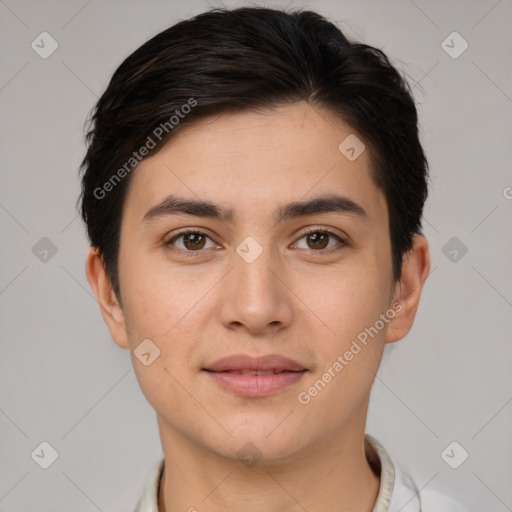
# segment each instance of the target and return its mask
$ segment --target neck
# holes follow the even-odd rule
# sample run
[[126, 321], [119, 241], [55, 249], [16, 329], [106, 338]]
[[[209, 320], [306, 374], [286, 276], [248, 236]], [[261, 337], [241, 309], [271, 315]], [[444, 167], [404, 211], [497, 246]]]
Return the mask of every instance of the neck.
[[162, 418], [158, 417], [158, 421], [165, 461], [158, 497], [158, 512], [199, 511], [206, 509], [210, 512], [232, 512], [242, 510], [246, 512], [290, 512], [299, 510], [330, 512], [350, 511], [371, 512], [375, 503], [379, 487], [379, 478], [372, 470], [367, 460], [364, 448], [364, 428], [353, 428], [333, 438], [323, 439], [289, 458], [269, 461], [261, 459], [253, 467], [246, 467], [237, 460], [224, 457], [192, 442], [171, 428]]

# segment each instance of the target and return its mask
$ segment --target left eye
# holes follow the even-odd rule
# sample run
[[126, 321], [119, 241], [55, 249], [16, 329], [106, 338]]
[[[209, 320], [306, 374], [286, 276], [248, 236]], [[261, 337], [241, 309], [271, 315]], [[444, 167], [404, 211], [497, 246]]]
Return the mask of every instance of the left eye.
[[331, 232], [327, 231], [316, 230], [307, 233], [302, 236], [299, 240], [306, 239], [307, 248], [306, 246], [305, 249], [312, 249], [318, 252], [322, 252], [330, 249], [336, 246], [336, 244], [328, 245], [333, 238], [337, 240], [340, 245], [346, 245], [343, 239], [337, 235]]

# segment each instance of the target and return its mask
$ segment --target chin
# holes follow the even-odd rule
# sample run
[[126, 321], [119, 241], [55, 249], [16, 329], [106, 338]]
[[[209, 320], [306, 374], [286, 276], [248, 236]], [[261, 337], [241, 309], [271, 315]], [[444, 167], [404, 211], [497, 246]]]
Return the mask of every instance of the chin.
[[242, 414], [223, 423], [226, 429], [232, 436], [226, 443], [225, 448], [229, 453], [229, 457], [241, 458], [245, 455], [249, 457], [261, 457], [262, 461], [273, 462], [281, 461], [295, 454], [304, 441], [304, 431], [299, 429], [292, 417], [282, 413], [265, 413], [259, 412], [252, 414]]

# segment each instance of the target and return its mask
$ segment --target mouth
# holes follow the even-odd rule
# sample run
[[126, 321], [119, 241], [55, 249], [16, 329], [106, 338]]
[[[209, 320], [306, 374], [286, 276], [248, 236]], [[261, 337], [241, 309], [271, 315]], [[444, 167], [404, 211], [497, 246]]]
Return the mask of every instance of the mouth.
[[273, 395], [298, 382], [308, 370], [296, 361], [282, 356], [272, 354], [267, 356], [253, 357], [246, 355], [236, 355], [223, 358], [202, 369], [212, 380], [222, 388], [238, 396], [251, 397], [264, 397]]

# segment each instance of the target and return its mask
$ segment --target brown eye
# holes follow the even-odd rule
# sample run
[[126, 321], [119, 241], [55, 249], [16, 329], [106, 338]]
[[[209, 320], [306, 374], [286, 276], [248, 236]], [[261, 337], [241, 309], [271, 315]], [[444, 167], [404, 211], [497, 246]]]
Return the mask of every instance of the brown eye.
[[198, 252], [205, 248], [207, 241], [212, 239], [204, 233], [197, 231], [185, 231], [179, 233], [167, 241], [164, 245], [172, 249], [180, 250], [186, 252]]
[[328, 243], [329, 239], [329, 235], [325, 233], [316, 232], [309, 234], [305, 236], [308, 241], [308, 245], [313, 249], [325, 249]]
[[305, 242], [306, 247], [300, 247], [299, 243], [295, 244], [301, 249], [311, 250], [320, 254], [335, 252], [341, 249], [348, 244], [338, 235], [329, 231], [319, 229], [315, 229], [304, 234], [298, 241], [305, 239], [306, 243]]
[[187, 249], [192, 250], [202, 249], [205, 243], [205, 238], [203, 235], [196, 233], [189, 234], [183, 235], [184, 245]]

